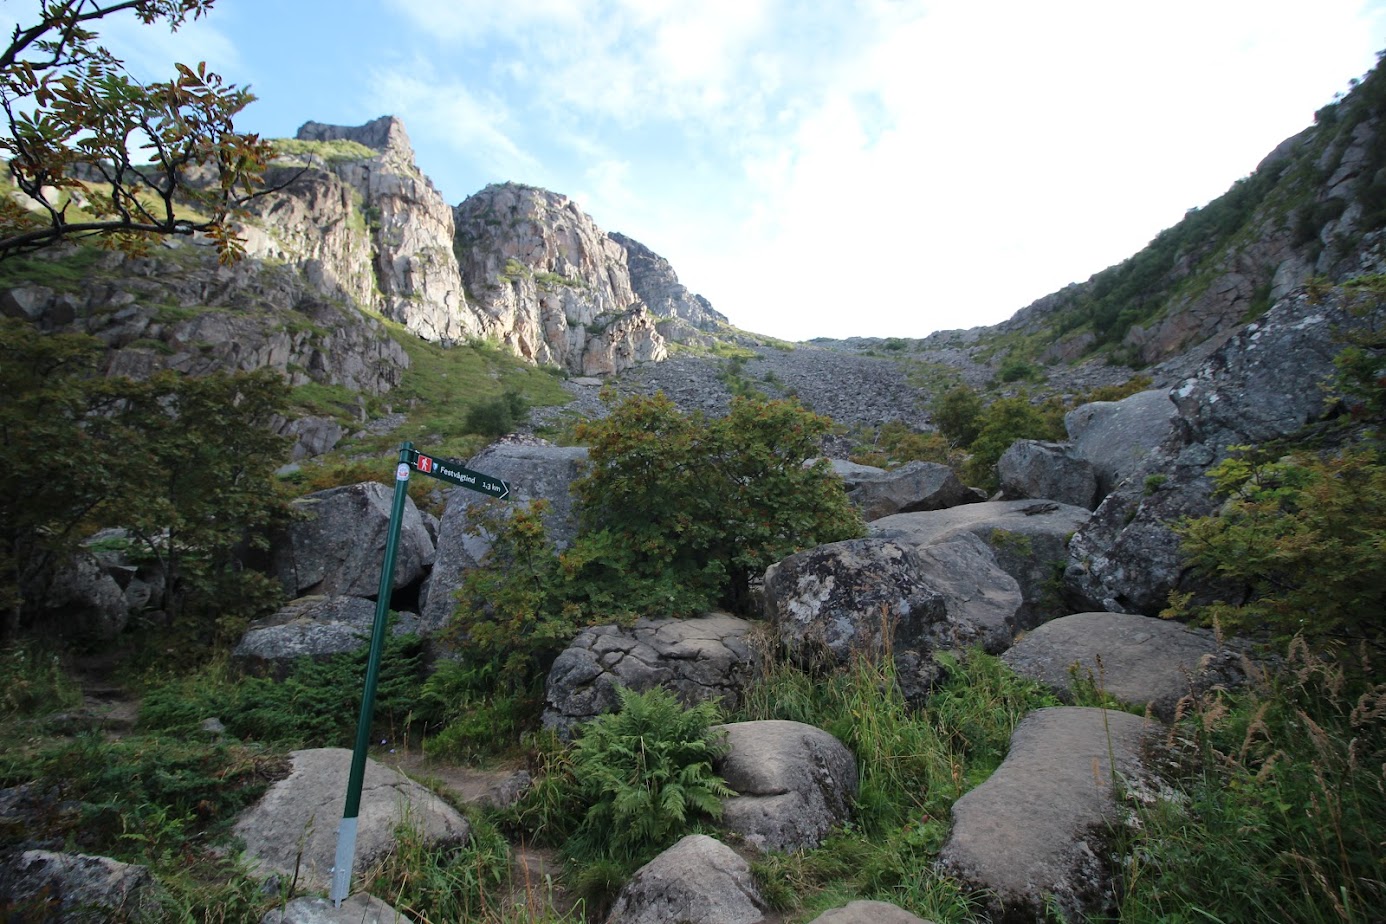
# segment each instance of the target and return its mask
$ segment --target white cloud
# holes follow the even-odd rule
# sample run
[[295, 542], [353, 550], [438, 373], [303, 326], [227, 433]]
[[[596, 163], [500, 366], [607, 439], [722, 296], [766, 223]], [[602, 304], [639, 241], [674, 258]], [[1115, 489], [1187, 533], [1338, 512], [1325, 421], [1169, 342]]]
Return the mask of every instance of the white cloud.
[[166, 80], [174, 76], [173, 63], [179, 62], [194, 66], [200, 62], [208, 62], [211, 70], [223, 74], [233, 71], [240, 65], [240, 56], [235, 43], [208, 18], [187, 21], [174, 33], [163, 20], [146, 26], [131, 13], [111, 16], [100, 22], [100, 42], [126, 63], [127, 68], [140, 80]]

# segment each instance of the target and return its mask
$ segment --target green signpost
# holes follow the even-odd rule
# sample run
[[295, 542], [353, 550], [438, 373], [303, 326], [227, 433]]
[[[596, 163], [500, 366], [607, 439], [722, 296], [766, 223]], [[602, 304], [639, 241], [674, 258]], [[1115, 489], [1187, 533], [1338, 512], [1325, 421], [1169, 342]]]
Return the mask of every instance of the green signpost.
[[403, 442], [400, 448], [396, 472], [391, 518], [388, 530], [356, 738], [348, 781], [343, 819], [339, 829], [329, 897], [337, 908], [348, 897], [353, 868], [360, 800], [385, 634], [400, 530], [410, 472], [414, 471], [503, 500], [509, 497], [510, 487], [504, 480], [470, 470], [453, 460], [440, 458], [416, 451], [410, 442]]

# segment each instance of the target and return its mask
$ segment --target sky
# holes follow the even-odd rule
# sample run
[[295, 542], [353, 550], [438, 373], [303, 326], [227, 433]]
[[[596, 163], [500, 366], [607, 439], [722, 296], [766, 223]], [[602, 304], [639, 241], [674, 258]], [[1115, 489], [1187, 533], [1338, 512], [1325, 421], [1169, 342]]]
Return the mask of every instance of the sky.
[[[934, 331], [998, 323], [1036, 299], [1116, 263], [1251, 172], [1278, 143], [1312, 124], [1314, 113], [1369, 70], [1386, 44], [1386, 0], [991, 0], [217, 0], [211, 14], [177, 32], [113, 18], [101, 27], [102, 38], [140, 77], [167, 77], [173, 61], [199, 61], [258, 95], [237, 126], [270, 137], [291, 137], [306, 120], [354, 126], [388, 113], [403, 119], [421, 167], [453, 205], [492, 182], [516, 181], [568, 194], [605, 230], [626, 233], [669, 260], [682, 281], [743, 329], [795, 341], [825, 336], [924, 336]], [[36, 0], [1, 0], [14, 22], [30, 22]]]

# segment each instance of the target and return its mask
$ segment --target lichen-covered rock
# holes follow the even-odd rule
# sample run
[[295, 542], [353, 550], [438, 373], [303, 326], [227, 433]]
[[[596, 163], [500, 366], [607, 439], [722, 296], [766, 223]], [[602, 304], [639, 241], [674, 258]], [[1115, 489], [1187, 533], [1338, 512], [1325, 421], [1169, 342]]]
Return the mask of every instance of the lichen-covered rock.
[[1073, 455], [1090, 463], [1096, 475], [1097, 500], [1105, 497], [1112, 489], [1140, 466], [1143, 459], [1159, 447], [1172, 433], [1177, 418], [1176, 407], [1169, 399], [1167, 390], [1143, 391], [1116, 402], [1092, 402], [1081, 405], [1065, 415], [1064, 422]]
[[[294, 878], [309, 889], [327, 887], [335, 859], [338, 823], [342, 816], [352, 752], [342, 747], [293, 751], [291, 775], [273, 784], [260, 800], [237, 819], [233, 831], [245, 844], [247, 857], [261, 870]], [[469, 822], [444, 800], [397, 771], [367, 759], [359, 808], [355, 868], [361, 870], [394, 846], [397, 828], [404, 820], [419, 831], [425, 843], [439, 847], [464, 842], [469, 835]]]
[[154, 922], [158, 914], [154, 878], [146, 867], [122, 862], [106, 857], [38, 850], [29, 850], [7, 857], [0, 865], [0, 908], [11, 921], [51, 921], [66, 924], [97, 924], [108, 921]]
[[[232, 652], [233, 661], [255, 675], [285, 676], [297, 660], [304, 657], [318, 659], [356, 650], [369, 645], [377, 607], [375, 602], [361, 597], [339, 596], [312, 596], [294, 600], [270, 616], [252, 623]], [[402, 612], [396, 618], [392, 628], [396, 635], [419, 631], [418, 616]]]
[[576, 535], [578, 527], [570, 485], [580, 475], [587, 458], [586, 447], [558, 447], [546, 443], [500, 442], [491, 445], [467, 462], [468, 468], [499, 478], [511, 485], [511, 496], [503, 503], [463, 488], [451, 489], [438, 530], [437, 553], [420, 612], [425, 626], [437, 627], [445, 624], [456, 606], [454, 595], [466, 572], [483, 562], [491, 546], [488, 534], [469, 534], [471, 513], [479, 507], [501, 503], [513, 509], [541, 499], [550, 506], [542, 521], [558, 549], [566, 548]]
[[857, 792], [858, 777], [855, 757], [835, 736], [812, 726], [790, 721], [753, 721], [719, 726], [726, 737], [727, 752], [715, 762], [714, 769], [737, 794], [723, 800], [722, 827], [741, 836], [747, 845], [756, 849], [792, 851], [817, 847], [831, 830], [849, 820]]
[[[393, 504], [393, 491], [378, 482], [364, 482], [312, 493], [294, 502], [305, 517], [292, 523], [272, 548], [274, 573], [292, 596], [337, 595], [373, 598], [378, 594]], [[433, 542], [411, 498], [406, 498], [402, 517], [392, 585], [396, 590], [419, 581], [436, 557]]]
[[890, 903], [868, 900], [855, 900], [840, 908], [831, 909], [814, 918], [809, 924], [932, 924]]
[[1037, 627], [1002, 655], [1002, 659], [1019, 675], [1040, 681], [1064, 698], [1070, 697], [1076, 677], [1125, 704], [1149, 708], [1157, 717], [1171, 721], [1177, 702], [1186, 695], [1201, 692], [1216, 684], [1235, 684], [1242, 680], [1241, 656], [1220, 646], [1211, 632], [1152, 617], [1118, 613], [1090, 612], [1061, 617]]
[[848, 492], [849, 499], [860, 509], [865, 520], [870, 521], [896, 513], [941, 509], [975, 502], [980, 499], [959, 480], [951, 468], [938, 463], [915, 461], [877, 476], [859, 469], [853, 473], [855, 485]]
[[962, 797], [952, 808], [953, 830], [937, 861], [943, 871], [982, 891], [993, 921], [1043, 921], [1051, 904], [1068, 920], [1081, 920], [1110, 909], [1114, 900], [1107, 860], [1106, 827], [1118, 820], [1117, 783], [1147, 777], [1141, 753], [1147, 722], [1127, 713], [1085, 708], [1057, 707], [1032, 711], [1014, 730], [1007, 758], [988, 780]]
[[689, 835], [639, 869], [621, 890], [605, 924], [760, 924], [767, 906], [756, 888], [746, 861], [725, 845], [707, 835]]
[[632, 627], [602, 626], [584, 629], [555, 660], [546, 683], [544, 725], [566, 735], [576, 726], [617, 707], [619, 686], [640, 692], [659, 686], [672, 691], [685, 706], [708, 700], [720, 700], [725, 708], [734, 709], [756, 666], [755, 653], [747, 638], [750, 623], [725, 613], [714, 613], [692, 619], [640, 619]]
[[1003, 453], [997, 465], [1001, 492], [1004, 499], [1046, 499], [1073, 506], [1091, 509], [1096, 505], [1097, 481], [1092, 464], [1073, 455], [1068, 447], [1062, 444], [1033, 440], [1018, 440]]
[[316, 897], [300, 897], [287, 902], [283, 907], [270, 910], [261, 920], [261, 924], [398, 924], [408, 919], [404, 914], [376, 897], [360, 891], [343, 900], [339, 908], [331, 899]]
[[617, 232], [612, 232], [609, 237], [626, 250], [628, 269], [633, 290], [653, 313], [662, 318], [679, 318], [698, 330], [714, 330], [727, 323], [727, 318], [715, 310], [707, 299], [691, 292], [679, 282], [677, 275], [668, 261], [639, 242]]

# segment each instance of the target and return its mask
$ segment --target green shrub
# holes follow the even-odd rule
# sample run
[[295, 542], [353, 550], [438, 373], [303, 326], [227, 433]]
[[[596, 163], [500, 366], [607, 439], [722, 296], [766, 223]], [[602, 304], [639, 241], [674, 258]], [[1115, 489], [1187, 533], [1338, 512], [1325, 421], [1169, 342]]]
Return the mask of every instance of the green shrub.
[[16, 644], [0, 648], [0, 721], [37, 716], [78, 705], [82, 699], [80, 688], [66, 673], [58, 656], [35, 645]]
[[958, 384], [939, 395], [931, 405], [930, 413], [934, 424], [942, 434], [959, 447], [966, 448], [977, 438], [982, 426], [981, 418], [984, 410], [984, 402], [975, 390], [963, 384]]
[[1014, 397], [998, 399], [987, 407], [982, 416], [980, 429], [969, 448], [970, 456], [964, 467], [964, 474], [968, 483], [990, 491], [996, 489], [998, 482], [995, 467], [1001, 456], [1016, 441], [1022, 439], [1051, 439], [1059, 437], [1052, 416], [1048, 419], [1023, 393]]
[[514, 431], [516, 427], [524, 421], [529, 411], [529, 405], [524, 396], [515, 391], [507, 390], [500, 396], [484, 401], [468, 410], [465, 419], [465, 428], [467, 432], [494, 438], [498, 438]]

